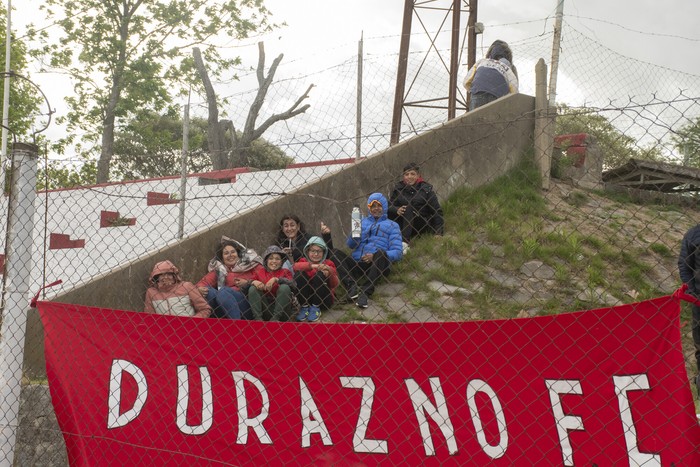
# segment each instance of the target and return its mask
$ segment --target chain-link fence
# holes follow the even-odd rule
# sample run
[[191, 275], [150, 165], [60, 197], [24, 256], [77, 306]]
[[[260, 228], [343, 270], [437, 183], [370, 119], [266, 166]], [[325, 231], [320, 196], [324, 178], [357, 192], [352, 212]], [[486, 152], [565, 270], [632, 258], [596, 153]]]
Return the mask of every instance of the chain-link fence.
[[[53, 418], [43, 363], [44, 339], [37, 312], [30, 312], [24, 354], [24, 379], [3, 381], [8, 401], [23, 387], [19, 420], [5, 420], [5, 440], [17, 434], [14, 462], [24, 465], [63, 465], [67, 460], [62, 436], [87, 463], [106, 464], [124, 459], [118, 451], [139, 455], [128, 462], [222, 464], [258, 461], [341, 464], [347, 459], [368, 463], [442, 461], [479, 465], [492, 460], [521, 465], [539, 459], [564, 463], [692, 465], [698, 424], [689, 414], [691, 381], [698, 373], [689, 304], [680, 313], [682, 360], [674, 346], [678, 323], [664, 298], [681, 286], [677, 263], [684, 234], [696, 223], [699, 170], [690, 166], [700, 112], [700, 77], [628, 59], [566, 25], [559, 73], [558, 112], [549, 189], [543, 190], [535, 149], [535, 70], [536, 60], [550, 56], [551, 37], [545, 35], [510, 44], [519, 73], [520, 94], [445, 123], [446, 109], [413, 109], [403, 120], [401, 144], [388, 148], [397, 55], [373, 55], [373, 40], [365, 40], [359, 161], [356, 135], [357, 57], [338, 57], [337, 64], [316, 70], [283, 63], [266, 98], [268, 114], [285, 109], [312, 83], [312, 106], [306, 113], [271, 127], [263, 137], [295, 160], [287, 169], [263, 171], [247, 168], [188, 175], [183, 186], [179, 176], [36, 193], [31, 238], [5, 226], [7, 277], [20, 252], [31, 255], [18, 287], [6, 277], [3, 343], [15, 342], [14, 355], [2, 355], [9, 368], [21, 345], [7, 319], [19, 320], [12, 293], [27, 299], [47, 283], [63, 282], [42, 292], [44, 300], [155, 314], [132, 314], [61, 306], [43, 312], [62, 317], [47, 328], [46, 343], [51, 349], [53, 403], [61, 414], [76, 410], [62, 434]], [[360, 238], [379, 237], [380, 247], [353, 256], [353, 205], [368, 219]], [[412, 91], [419, 99], [446, 92], [438, 68], [423, 70]], [[242, 126], [255, 91], [227, 95], [229, 118]], [[402, 223], [390, 232], [376, 230], [371, 209], [375, 197], [383, 212]], [[438, 233], [416, 236], [409, 230], [422, 214], [401, 208], [421, 198], [426, 229]], [[149, 403], [142, 385], [158, 371], [171, 386], [161, 391], [149, 380]], [[212, 315], [202, 323], [161, 316], [157, 313]], [[401, 185], [405, 168], [432, 185]], [[172, 432], [151, 431], [144, 420], [157, 425], [159, 413]], [[82, 433], [80, 422], [95, 422], [100, 432]], [[206, 104], [194, 102], [193, 115], [206, 116]], [[409, 60], [409, 78], [416, 70], [418, 53]], [[364, 390], [352, 396], [339, 397], [343, 388]], [[74, 398], [92, 391], [104, 400]], [[227, 445], [209, 431], [223, 430]], [[264, 255], [271, 244], [285, 250]], [[188, 436], [202, 441], [193, 451]], [[14, 459], [7, 444], [0, 455]], [[567, 316], [561, 312], [601, 309]], [[260, 323], [274, 317], [288, 323]]]

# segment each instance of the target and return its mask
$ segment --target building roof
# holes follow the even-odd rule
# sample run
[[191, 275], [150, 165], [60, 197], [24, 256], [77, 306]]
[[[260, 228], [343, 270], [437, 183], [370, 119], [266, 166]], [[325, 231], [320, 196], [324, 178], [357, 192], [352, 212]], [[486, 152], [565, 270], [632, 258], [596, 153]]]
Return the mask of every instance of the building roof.
[[602, 178], [605, 183], [631, 188], [669, 193], [692, 192], [700, 192], [700, 169], [669, 163], [635, 159], [630, 159], [626, 164], [603, 172]]
[[[305, 185], [344, 168], [356, 161], [349, 159], [292, 164], [285, 169], [253, 172], [245, 168], [190, 174], [186, 178], [186, 193], [181, 212], [180, 199], [181, 177], [167, 177], [38, 192], [36, 198], [32, 257], [36, 261], [26, 285], [32, 295], [45, 284], [61, 279], [62, 284], [47, 291], [47, 297], [52, 297], [103, 275], [150, 252], [164, 248], [179, 241], [181, 236], [186, 237], [211, 228], [245, 212], [254, 210], [271, 200], [292, 194]], [[6, 217], [0, 220], [0, 241], [6, 238]], [[0, 210], [7, 212], [9, 198], [0, 196]], [[179, 222], [180, 212], [184, 214], [181, 233]], [[5, 259], [0, 254], [0, 264]]]

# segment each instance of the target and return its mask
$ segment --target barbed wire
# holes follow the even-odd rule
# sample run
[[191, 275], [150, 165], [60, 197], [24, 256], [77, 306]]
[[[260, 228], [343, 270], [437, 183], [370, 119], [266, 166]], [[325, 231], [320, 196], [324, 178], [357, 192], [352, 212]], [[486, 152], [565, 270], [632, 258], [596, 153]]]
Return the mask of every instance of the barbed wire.
[[[674, 204], [652, 204], [609, 194], [600, 181], [610, 148], [603, 149], [599, 168], [585, 144], [568, 154], [568, 146], [554, 151], [551, 187], [540, 190], [541, 174], [525, 163], [533, 159], [528, 148], [524, 154], [510, 154], [504, 136], [541, 119], [533, 109], [510, 119], [500, 114], [504, 101], [474, 117], [447, 123], [446, 109], [406, 109], [411, 119], [400, 127], [401, 151], [390, 149], [392, 105], [394, 99], [396, 54], [377, 54], [368, 59], [364, 77], [360, 153], [359, 164], [352, 163], [357, 146], [355, 58], [336, 57], [334, 65], [308, 66], [292, 77], [294, 67], [279, 66], [280, 86], [271, 86], [262, 114], [275, 113], [309, 80], [318, 81], [310, 111], [269, 129], [263, 137], [297, 162], [319, 162], [292, 169], [236, 173], [236, 181], [207, 186], [190, 176], [185, 195], [180, 199], [179, 160], [170, 163], [173, 176], [42, 192], [33, 243], [36, 249], [28, 282], [33, 289], [61, 277], [66, 283], [51, 298], [88, 289], [91, 305], [142, 311], [151, 264], [163, 259], [178, 260], [184, 276], [193, 281], [204, 273], [212, 252], [204, 244], [218, 247], [221, 233], [246, 240], [246, 245], [259, 251], [277, 233], [279, 219], [267, 213], [286, 211], [299, 215], [314, 235], [321, 221], [332, 225], [332, 235], [339, 244], [349, 236], [349, 206], [377, 191], [389, 199], [409, 159], [421, 166], [427, 181], [439, 192], [456, 185], [441, 201], [446, 221], [444, 235], [409, 239], [407, 252], [365, 309], [348, 300], [350, 286], [339, 285], [335, 304], [323, 314], [322, 321], [389, 323], [489, 320], [487, 325], [497, 327], [513, 318], [613, 306], [672, 293], [678, 287], [677, 250], [684, 232], [693, 225], [698, 213], [678, 200], [692, 196], [650, 191], [647, 195], [676, 196]], [[623, 157], [642, 153], [650, 141], [663, 146], [661, 162], [676, 162], [684, 157], [673, 138], [700, 116], [700, 79], [696, 76], [625, 57], [565, 24], [565, 41], [560, 70], [561, 98], [558, 104], [567, 107], [556, 119], [578, 129], [591, 116], [603, 118], [612, 137], [632, 141], [622, 149]], [[534, 62], [551, 51], [549, 32], [511, 42], [523, 94], [534, 93]], [[416, 81], [417, 98], [437, 97], [446, 87], [444, 70], [435, 65]], [[250, 91], [221, 90], [221, 94], [232, 99], [227, 115], [239, 126], [248, 114]], [[686, 374], [694, 375], [693, 342], [687, 327], [682, 327]], [[54, 157], [41, 163], [81, 167], [90, 161], [68, 155], [47, 154]], [[576, 170], [599, 177], [593, 189], [574, 182]], [[108, 286], [118, 291], [118, 303], [105, 303]], [[178, 205], [185, 204], [182, 233], [177, 231]], [[206, 114], [204, 104], [194, 101], [193, 119]], [[171, 207], [147, 203], [154, 192]], [[35, 357], [27, 356], [27, 368], [44, 368]], [[27, 349], [41, 349], [41, 343], [29, 335]], [[165, 156], [150, 153], [143, 158], [149, 165]], [[215, 464], [214, 456], [193, 456], [195, 460]], [[60, 429], [40, 432], [53, 435], [63, 443]], [[690, 312], [684, 309], [681, 322], [690, 322]], [[49, 186], [51, 175], [45, 171], [42, 177]], [[680, 390], [674, 400], [688, 399]], [[416, 72], [416, 63], [409, 63], [409, 73]], [[79, 433], [65, 433], [67, 438], [84, 436]], [[259, 352], [284, 352], [280, 347]], [[583, 167], [576, 167], [584, 150]], [[411, 53], [409, 62], [424, 52]]]
[[643, 31], [627, 27], [619, 23], [609, 21], [609, 20], [567, 14], [566, 17], [592, 21], [598, 23], [611, 25], [624, 30], [642, 35], [656, 37], [664, 37], [684, 40], [691, 42], [700, 42], [700, 39], [673, 34], [669, 34], [647, 31]]

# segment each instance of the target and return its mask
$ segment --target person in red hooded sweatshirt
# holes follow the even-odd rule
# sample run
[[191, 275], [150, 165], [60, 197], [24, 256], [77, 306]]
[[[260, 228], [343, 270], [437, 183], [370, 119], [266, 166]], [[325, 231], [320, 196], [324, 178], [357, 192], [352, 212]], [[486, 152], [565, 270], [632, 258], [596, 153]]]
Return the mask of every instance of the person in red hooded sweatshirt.
[[298, 295], [301, 306], [300, 310], [296, 317], [297, 321], [303, 321], [314, 322], [320, 319], [322, 310], [327, 310], [333, 305], [335, 290], [339, 283], [338, 275], [335, 263], [328, 258], [328, 247], [321, 237], [315, 236], [309, 239], [304, 250], [304, 256], [293, 265], [296, 284], [299, 290]]
[[291, 270], [283, 267], [284, 262], [288, 259], [283, 249], [274, 244], [266, 249], [263, 255], [263, 268], [256, 268], [250, 285], [246, 293], [255, 320], [288, 321], [292, 311], [292, 306], [295, 283]]
[[190, 316], [206, 318], [211, 315], [212, 309], [196, 287], [192, 283], [182, 281], [177, 267], [170, 261], [165, 260], [157, 263], [154, 267], [149, 278], [151, 284], [146, 293], [144, 307], [145, 312], [179, 316]]

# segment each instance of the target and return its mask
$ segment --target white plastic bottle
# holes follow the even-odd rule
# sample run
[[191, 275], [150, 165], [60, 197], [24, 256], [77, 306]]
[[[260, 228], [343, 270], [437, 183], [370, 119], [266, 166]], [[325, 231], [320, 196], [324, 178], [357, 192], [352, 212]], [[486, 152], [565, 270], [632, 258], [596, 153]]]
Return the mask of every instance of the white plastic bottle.
[[362, 219], [361, 216], [361, 212], [359, 206], [355, 205], [352, 210], [351, 219], [351, 238], [361, 238], [361, 223]]

